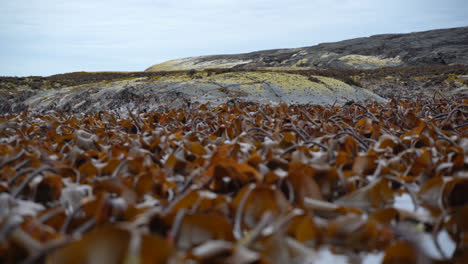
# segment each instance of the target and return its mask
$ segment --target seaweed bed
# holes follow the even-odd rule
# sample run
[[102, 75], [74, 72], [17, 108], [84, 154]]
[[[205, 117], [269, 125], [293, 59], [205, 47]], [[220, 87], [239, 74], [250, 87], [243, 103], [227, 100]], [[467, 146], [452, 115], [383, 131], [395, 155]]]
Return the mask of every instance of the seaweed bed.
[[123, 113], [101, 111], [91, 114], [48, 113], [23, 112], [0, 115], [0, 263], [320, 263], [334, 261], [400, 263], [468, 263], [468, 257], [468, 121], [468, 98], [433, 97], [416, 101], [392, 100], [387, 103], [350, 102], [343, 106], [280, 105], [262, 105], [255, 103], [231, 103], [212, 108], [205, 106], [148, 112], [130, 111]]

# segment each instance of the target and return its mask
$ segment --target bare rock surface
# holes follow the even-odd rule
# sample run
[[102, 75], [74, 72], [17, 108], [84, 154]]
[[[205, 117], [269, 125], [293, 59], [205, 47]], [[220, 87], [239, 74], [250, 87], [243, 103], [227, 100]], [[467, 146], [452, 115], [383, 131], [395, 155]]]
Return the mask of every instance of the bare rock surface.
[[204, 56], [178, 59], [165, 62], [151, 66], [147, 71], [200, 70], [211, 68], [237, 68], [242, 69], [275, 68], [302, 68], [325, 69], [374, 69], [383, 67], [433, 65], [468, 65], [468, 27], [456, 28], [435, 30], [405, 34], [386, 34], [348, 40], [332, 43], [325, 43], [314, 46], [300, 48], [267, 50], [241, 54]]
[[468, 66], [434, 66], [394, 67], [371, 70], [342, 69], [338, 70], [254, 70], [222, 69], [198, 71], [158, 72], [139, 72], [119, 73], [115, 72], [95, 73], [73, 73], [42, 77], [0, 77], [0, 114], [24, 111], [28, 109], [41, 112], [52, 110], [67, 112], [84, 113], [103, 110], [118, 110], [137, 109], [152, 110], [162, 108], [177, 108], [204, 104], [215, 106], [223, 103], [247, 101], [266, 103], [311, 104], [330, 104], [341, 105], [350, 101], [383, 100], [399, 99], [416, 101], [424, 97], [435, 97], [466, 96], [468, 89]]
[[110, 109], [122, 110], [138, 108], [139, 109], [154, 110], [160, 107], [178, 108], [195, 104], [204, 104], [217, 105], [231, 101], [251, 101], [265, 103], [312, 104], [341, 104], [351, 101], [373, 100], [380, 101], [386, 101], [383, 98], [365, 89], [353, 86], [332, 78], [320, 76], [316, 76], [312, 78], [297, 74], [270, 72], [230, 72], [209, 76], [201, 74], [191, 75], [182, 73], [177, 75], [146, 77], [66, 87], [59, 89], [51, 89], [34, 94], [22, 102], [23, 107], [39, 111], [55, 110], [77, 112], [91, 112]]

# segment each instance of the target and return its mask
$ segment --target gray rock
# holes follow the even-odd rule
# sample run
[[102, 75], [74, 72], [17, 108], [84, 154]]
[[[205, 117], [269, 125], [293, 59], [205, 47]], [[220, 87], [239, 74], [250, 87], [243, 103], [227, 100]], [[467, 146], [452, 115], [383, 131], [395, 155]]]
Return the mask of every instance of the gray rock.
[[324, 43], [315, 46], [291, 49], [280, 49], [260, 51], [242, 54], [193, 57], [169, 61], [155, 65], [146, 70], [150, 71], [191, 70], [189, 69], [201, 70], [209, 68], [238, 68], [242, 69], [275, 68], [353, 69], [374, 69], [382, 67], [399, 66], [442, 65], [452, 65], [457, 64], [468, 65], [468, 27], [435, 30], [406, 34], [386, 34], [348, 40], [332, 43]]
[[177, 108], [188, 107], [199, 104], [208, 104], [214, 106], [232, 101], [252, 101], [264, 103], [315, 104], [343, 104], [349, 101], [361, 101], [365, 100], [386, 101], [383, 98], [365, 89], [349, 85], [336, 79], [320, 76], [309, 79], [308, 77], [297, 74], [274, 72], [245, 72], [233, 72], [193, 79], [190, 75], [172, 75], [156, 79], [146, 78], [137, 78], [129, 80], [78, 86], [47, 90], [31, 96], [23, 103], [31, 110], [41, 112], [51, 110], [68, 111], [78, 113], [93, 112], [103, 110], [114, 110], [124, 112], [128, 109], [157, 110], [161, 107]]

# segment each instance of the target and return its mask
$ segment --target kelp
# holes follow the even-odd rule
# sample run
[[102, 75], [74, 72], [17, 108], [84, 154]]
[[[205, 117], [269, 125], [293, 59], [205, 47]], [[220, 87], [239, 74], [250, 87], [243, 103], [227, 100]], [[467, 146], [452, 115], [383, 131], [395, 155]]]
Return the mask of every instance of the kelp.
[[[468, 173], [468, 99], [444, 99], [390, 102], [386, 103], [349, 103], [342, 106], [280, 105], [263, 105], [255, 103], [230, 103], [214, 107], [206, 106], [150, 112], [133, 110], [80, 115], [55, 112], [25, 112], [0, 116], [0, 263], [285, 263], [314, 261], [323, 249], [356, 260], [371, 254], [380, 254], [383, 263], [462, 263], [467, 261]], [[426, 243], [433, 243], [436, 253], [425, 248]], [[445, 243], [454, 245], [449, 251]]]

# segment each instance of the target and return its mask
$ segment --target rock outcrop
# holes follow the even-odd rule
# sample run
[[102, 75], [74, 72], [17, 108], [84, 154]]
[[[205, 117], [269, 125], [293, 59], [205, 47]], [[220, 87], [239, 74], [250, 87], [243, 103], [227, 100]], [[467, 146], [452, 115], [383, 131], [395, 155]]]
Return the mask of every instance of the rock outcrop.
[[347, 69], [294, 71], [221, 69], [212, 70], [172, 72], [88, 73], [82, 72], [57, 75], [46, 77], [0, 77], [0, 114], [29, 110], [42, 112], [50, 110], [79, 113], [113, 109], [126, 111], [127, 108], [153, 110], [162, 107], [176, 108], [206, 104], [214, 106], [235, 101], [250, 101], [266, 103], [313, 104], [331, 104], [340, 105], [350, 101], [379, 100], [418, 100], [423, 97], [435, 97], [466, 96], [468, 89], [468, 66], [452, 66], [408, 67], [394, 67], [371, 70], [351, 70]]
[[157, 64], [146, 70], [150, 71], [201, 70], [211, 68], [235, 68], [246, 69], [273, 68], [344, 69], [374, 69], [383, 67], [400, 66], [445, 65], [452, 65], [457, 64], [468, 65], [468, 27], [435, 30], [406, 34], [386, 34], [348, 40], [332, 43], [324, 43], [315, 46], [291, 49], [280, 49], [260, 51], [242, 54], [193, 57], [173, 60]]
[[82, 72], [56, 75], [47, 77], [0, 77], [0, 114], [29, 110], [43, 112], [50, 110], [79, 113], [113, 109], [124, 112], [128, 109], [155, 110], [161, 108], [177, 108], [207, 104], [214, 106], [224, 103], [247, 101], [270, 103], [340, 105], [353, 101], [417, 100], [422, 97], [440, 96], [444, 97], [466, 95], [468, 90], [468, 27], [405, 34], [380, 35], [302, 48], [260, 51], [246, 54], [196, 57], [170, 61], [153, 66], [145, 72], [104, 72], [90, 73]]
[[[80, 113], [85, 112], [92, 112], [109, 109], [117, 110], [136, 109], [154, 110], [160, 107], [179, 108], [193, 105], [208, 104], [214, 106], [232, 101], [251, 101], [264, 103], [313, 104], [342, 104], [352, 100], [357, 101], [369, 100], [384, 101], [386, 100], [368, 90], [352, 86], [332, 78], [320, 76], [307, 77], [297, 74], [274, 72], [230, 72], [208, 76], [201, 73], [194, 75], [184, 73], [162, 76], [157, 76], [111, 81], [67, 87], [60, 89], [51, 89], [37, 93], [19, 103], [31, 110], [40, 111], [55, 110]], [[18, 107], [12, 104], [12, 110]]]

